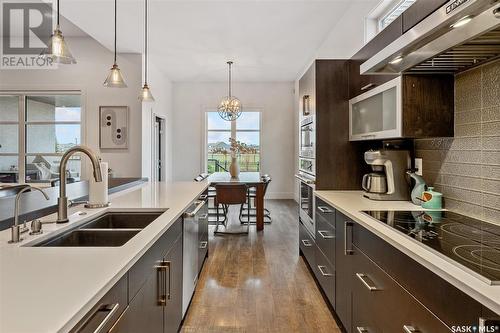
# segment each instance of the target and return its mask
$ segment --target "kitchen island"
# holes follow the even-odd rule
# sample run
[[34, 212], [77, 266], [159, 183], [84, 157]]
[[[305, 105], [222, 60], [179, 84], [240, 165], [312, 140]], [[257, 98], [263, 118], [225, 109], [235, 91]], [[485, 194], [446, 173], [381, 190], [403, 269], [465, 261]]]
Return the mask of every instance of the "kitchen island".
[[[111, 206], [103, 209], [86, 209], [81, 206], [72, 207], [69, 211], [69, 223], [60, 225], [52, 224], [44, 225], [44, 234], [36, 236], [24, 236], [25, 240], [17, 244], [7, 244], [10, 237], [9, 230], [0, 231], [0, 332], [69, 332], [95, 305], [98, 301], [126, 275], [129, 270], [169, 229], [182, 215], [185, 210], [209, 187], [207, 182], [152, 183], [148, 182], [110, 195]], [[137, 210], [159, 212], [164, 212], [160, 216], [121, 247], [34, 247], [30, 246], [49, 238], [56, 232], [63, 232], [87, 221], [105, 212], [128, 211], [132, 212]], [[51, 220], [54, 216], [47, 216], [43, 220]]]

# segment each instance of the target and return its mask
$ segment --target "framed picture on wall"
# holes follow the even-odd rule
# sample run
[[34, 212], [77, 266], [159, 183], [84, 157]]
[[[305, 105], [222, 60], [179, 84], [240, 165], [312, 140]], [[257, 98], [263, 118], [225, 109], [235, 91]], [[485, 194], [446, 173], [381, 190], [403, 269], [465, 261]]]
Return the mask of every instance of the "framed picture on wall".
[[99, 143], [101, 149], [127, 149], [129, 140], [129, 110], [128, 106], [100, 106], [99, 109], [100, 118], [99, 127]]

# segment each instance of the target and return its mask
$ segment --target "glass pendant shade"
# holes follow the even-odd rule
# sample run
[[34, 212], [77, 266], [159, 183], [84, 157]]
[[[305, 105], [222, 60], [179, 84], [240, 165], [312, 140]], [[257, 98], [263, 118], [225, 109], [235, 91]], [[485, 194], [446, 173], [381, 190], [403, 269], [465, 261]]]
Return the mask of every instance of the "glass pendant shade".
[[103, 85], [106, 87], [123, 88], [127, 87], [120, 70], [117, 64], [114, 64], [110, 70], [110, 71]]
[[44, 58], [51, 58], [54, 63], [67, 64], [75, 64], [76, 62], [75, 58], [72, 55], [65, 41], [61, 31], [60, 32], [59, 27], [57, 27], [48, 42], [48, 47], [41, 52], [40, 56]]
[[146, 102], [150, 102], [154, 101], [154, 99], [152, 95], [148, 85], [145, 83], [141, 90], [141, 92], [139, 98], [141, 101]]
[[221, 101], [218, 107], [218, 112], [221, 118], [228, 121], [232, 121], [237, 119], [241, 115], [242, 111], [242, 106], [240, 100], [234, 96], [225, 96]]

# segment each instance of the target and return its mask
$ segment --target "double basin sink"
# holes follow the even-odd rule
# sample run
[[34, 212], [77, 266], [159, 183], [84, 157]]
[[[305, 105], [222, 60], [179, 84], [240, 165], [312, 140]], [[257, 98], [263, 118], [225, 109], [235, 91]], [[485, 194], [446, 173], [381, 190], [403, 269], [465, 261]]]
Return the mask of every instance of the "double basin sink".
[[160, 216], [164, 211], [160, 212], [108, 212], [93, 219], [76, 228], [60, 234], [36, 244], [32, 246], [41, 247], [117, 247], [122, 246]]

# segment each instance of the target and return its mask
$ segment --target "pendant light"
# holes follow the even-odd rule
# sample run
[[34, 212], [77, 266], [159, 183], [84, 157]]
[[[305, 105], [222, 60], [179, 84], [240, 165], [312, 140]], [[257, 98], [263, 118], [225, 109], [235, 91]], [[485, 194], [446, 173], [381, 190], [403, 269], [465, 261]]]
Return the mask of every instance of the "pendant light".
[[229, 121], [233, 121], [237, 119], [241, 115], [242, 111], [242, 106], [240, 100], [236, 97], [231, 95], [231, 83], [232, 85], [231, 79], [232, 79], [231, 75], [231, 71], [233, 63], [232, 61], [228, 61], [227, 63], [229, 67], [228, 92], [228, 96], [224, 97], [221, 101], [218, 107], [218, 113], [222, 119]]
[[127, 86], [123, 78], [120, 70], [117, 64], [117, 0], [114, 0], [114, 63], [103, 85], [106, 87], [123, 88], [127, 87]]
[[144, 102], [150, 102], [154, 101], [154, 99], [152, 95], [149, 87], [147, 83], [148, 66], [148, 0], [145, 0], [145, 26], [144, 33], [145, 31], [144, 41], [144, 45], [145, 59], [144, 64], [145, 62], [144, 69], [144, 76], [145, 80], [139, 96], [139, 99]]
[[76, 62], [75, 58], [72, 55], [65, 41], [60, 28], [60, 11], [59, 0], [57, 0], [57, 22], [56, 27], [48, 42], [48, 47], [41, 52], [40, 57], [45, 58], [51, 58], [54, 63], [67, 64], [75, 64]]

